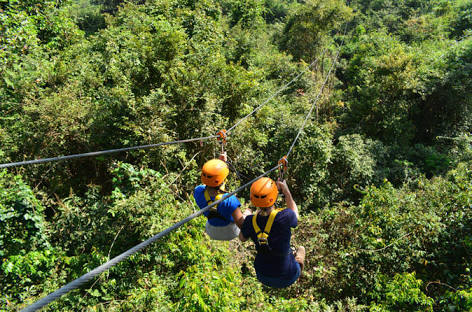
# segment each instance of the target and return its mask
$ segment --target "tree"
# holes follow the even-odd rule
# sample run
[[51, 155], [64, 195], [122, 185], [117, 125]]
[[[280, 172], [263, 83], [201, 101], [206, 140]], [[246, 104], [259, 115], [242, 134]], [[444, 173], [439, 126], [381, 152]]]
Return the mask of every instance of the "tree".
[[293, 13], [289, 16], [280, 40], [280, 47], [284, 50], [292, 54], [295, 60], [303, 59], [306, 62], [311, 62], [320, 54], [323, 47], [332, 40], [335, 30], [342, 31], [339, 27], [351, 18], [351, 9], [347, 7], [344, 1], [338, 0], [320, 1], [322, 0], [308, 0], [305, 5], [300, 7]]

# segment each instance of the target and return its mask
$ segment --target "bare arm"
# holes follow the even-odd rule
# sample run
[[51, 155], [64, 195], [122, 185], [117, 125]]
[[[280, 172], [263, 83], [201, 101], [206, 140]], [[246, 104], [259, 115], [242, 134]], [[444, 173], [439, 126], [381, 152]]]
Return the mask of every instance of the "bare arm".
[[285, 196], [285, 200], [287, 207], [293, 211], [294, 211], [295, 215], [296, 215], [297, 219], [299, 219], [299, 215], [298, 208], [292, 196], [287, 184], [285, 180], [283, 181], [278, 180], [277, 183], [277, 185], [279, 189]]
[[240, 241], [244, 242], [248, 240], [249, 239], [245, 237], [242, 233], [241, 231], [239, 234], [239, 237]]
[[[252, 214], [252, 211], [248, 208], [247, 207], [242, 215], [241, 222], [241, 224], [240, 228], [242, 228], [242, 226], [246, 217]], [[242, 231], [240, 231], [239, 235], [239, 239], [243, 242], [247, 241], [249, 238], [244, 236], [242, 233]], [[239, 208], [238, 209], [239, 211]]]
[[239, 227], [237, 228], [241, 228], [244, 221], [245, 217], [242, 213], [240, 207], [236, 208], [232, 214], [233, 220], [234, 218], [235, 224]]

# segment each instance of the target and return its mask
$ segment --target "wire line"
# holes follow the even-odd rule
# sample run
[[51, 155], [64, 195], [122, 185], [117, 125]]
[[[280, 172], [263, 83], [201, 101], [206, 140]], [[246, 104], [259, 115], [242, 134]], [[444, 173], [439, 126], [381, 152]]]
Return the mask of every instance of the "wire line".
[[174, 230], [175, 230], [184, 224], [201, 215], [209, 209], [242, 190], [260, 178], [274, 171], [280, 167], [280, 164], [267, 171], [230, 193], [226, 194], [219, 200], [214, 202], [168, 228], [121, 254], [69, 283], [24, 309], [20, 312], [29, 312], [38, 310], [59, 298], [69, 292], [80, 287], [91, 280], [96, 276], [107, 270], [153, 243], [159, 239], [167, 235]]
[[10, 163], [0, 164], [0, 169], [5, 168], [27, 165], [38, 164], [56, 161], [60, 161], [65, 160], [77, 158], [98, 156], [108, 154], [127, 151], [142, 149], [147, 149], [161, 146], [181, 143], [185, 143], [197, 141], [201, 141], [218, 137], [215, 135], [211, 136], [180, 140], [168, 142], [164, 142], [153, 144], [136, 146], [132, 147], [123, 148], [106, 150], [94, 152], [85, 153], [68, 155], [49, 158], [40, 159], [32, 160], [17, 162]]
[[287, 159], [291, 153], [304, 128], [306, 126], [307, 122], [313, 111], [329, 79], [331, 73], [337, 62], [341, 49], [344, 44], [344, 36], [346, 35], [347, 29], [348, 24], [346, 24], [344, 31], [343, 38], [341, 43], [338, 48], [336, 56], [333, 58], [333, 62], [320, 89], [320, 90], [311, 107], [305, 118], [303, 123], [299, 130], [286, 155]]
[[295, 77], [281, 88], [274, 93], [261, 104], [257, 107], [251, 112], [242, 118], [235, 124], [230, 128], [227, 131], [228, 134], [230, 132], [245, 120], [251, 116], [259, 110], [266, 104], [282, 91], [283, 91], [295, 81], [304, 73], [314, 65], [318, 62], [319, 58], [317, 58], [309, 65]]

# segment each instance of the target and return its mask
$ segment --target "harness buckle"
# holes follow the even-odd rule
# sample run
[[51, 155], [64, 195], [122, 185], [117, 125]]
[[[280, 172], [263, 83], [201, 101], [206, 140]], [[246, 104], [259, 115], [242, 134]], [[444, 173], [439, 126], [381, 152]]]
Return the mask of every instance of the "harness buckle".
[[260, 244], [268, 244], [268, 233], [262, 232], [257, 234], [258, 240]]
[[262, 235], [258, 236], [258, 242], [259, 246], [258, 251], [259, 252], [263, 254], [269, 254], [272, 250], [268, 243], [268, 236], [266, 233], [262, 233]]

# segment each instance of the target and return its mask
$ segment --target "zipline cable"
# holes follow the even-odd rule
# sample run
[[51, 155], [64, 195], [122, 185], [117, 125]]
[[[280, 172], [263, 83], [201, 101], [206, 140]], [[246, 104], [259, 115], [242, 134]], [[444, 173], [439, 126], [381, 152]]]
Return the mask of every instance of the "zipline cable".
[[[338, 48], [336, 56], [333, 58], [333, 62], [317, 95], [310, 109], [305, 118], [303, 123], [298, 132], [289, 149], [289, 150], [286, 155], [287, 159], [291, 153], [306, 124], [312, 113], [328, 81], [331, 73], [334, 67], [336, 66], [337, 62], [341, 49], [344, 44], [344, 37], [342, 41]], [[347, 29], [347, 23], [344, 32], [343, 37], [345, 36]]]
[[[242, 190], [260, 178], [265, 176], [283, 166], [279, 164], [248, 182], [234, 191], [226, 194], [220, 199], [194, 213], [170, 227], [164, 230], [145, 241], [139, 244], [71, 282], [22, 310], [20, 312], [28, 312], [38, 310], [69, 292], [78, 288], [100, 274], [136, 253], [180, 227], [184, 224], [201, 215], [209, 209]], [[15, 163], [16, 165], [37, 163], [74, 158], [99, 155], [142, 148], [147, 148], [165, 145], [208, 139], [216, 137], [216, 135], [207, 137], [191, 139], [147, 145], [138, 147], [134, 147], [82, 154], [73, 155]], [[319, 93], [304, 121], [286, 156], [290, 154], [309, 118], [329, 78], [331, 72], [336, 64], [342, 44], [341, 44], [331, 67], [327, 74]], [[228, 130], [228, 132], [233, 129], [244, 120], [257, 111], [262, 105], [260, 106]], [[11, 164], [1, 164], [0, 168], [15, 166]], [[302, 72], [285, 86], [284, 89], [302, 74]], [[283, 88], [275, 93], [271, 98], [283, 90]], [[312, 66], [316, 61], [315, 60], [308, 68]], [[270, 100], [270, 98], [265, 102], [263, 104]]]
[[230, 128], [227, 131], [228, 134], [230, 132], [245, 120], [251, 116], [259, 110], [266, 104], [282, 91], [283, 91], [294, 82], [303, 74], [314, 65], [318, 62], [319, 58], [317, 58], [295, 77], [286, 84], [281, 88], [274, 93], [261, 104], [258, 106], [251, 112], [242, 118], [235, 124]]
[[[114, 153], [135, 150], [152, 148], [167, 145], [205, 140], [218, 137], [218, 135], [209, 136], [198, 138], [188, 139], [145, 145], [123, 148], [106, 150], [95, 152], [76, 154], [47, 158], [32, 160], [17, 162], [0, 164], [0, 169], [5, 168], [27, 165], [40, 164], [50, 162], [66, 160], [85, 157], [91, 157]], [[227, 132], [231, 131], [241, 123], [263, 107], [266, 104], [278, 94], [283, 91], [301, 76], [305, 71], [309, 69], [318, 62], [319, 58], [317, 58], [294, 78], [273, 94], [265, 101], [250, 113], [244, 117], [231, 127]], [[326, 51], [326, 49], [324, 49], [323, 56]]]
[[197, 141], [201, 141], [210, 139], [218, 137], [215, 135], [211, 136], [179, 140], [167, 142], [163, 142], [154, 144], [145, 145], [123, 148], [106, 150], [94, 152], [85, 153], [68, 155], [49, 158], [40, 159], [10, 163], [0, 164], [0, 169], [25, 165], [39, 164], [48, 162], [59, 161], [77, 158], [98, 156], [113, 153], [135, 150], [142, 149], [147, 149], [167, 145], [192, 142]]
[[323, 83], [321, 88], [316, 97], [309, 111], [305, 117], [304, 121], [298, 132], [289, 149], [289, 150], [286, 155], [288, 157], [292, 151], [300, 135], [307, 123], [307, 122], [311, 115], [325, 87], [328, 80], [329, 80], [330, 74], [336, 63], [337, 59], [339, 55], [339, 50], [330, 68]]
[[67, 293], [78, 288], [92, 279], [99, 274], [107, 270], [153, 243], [157, 240], [169, 234], [169, 233], [202, 214], [210, 208], [218, 204], [227, 198], [239, 192], [260, 178], [265, 176], [279, 168], [280, 164], [267, 171], [230, 193], [225, 194], [221, 199], [214, 202], [175, 224], [123, 253], [76, 279], [24, 309], [20, 312], [27, 312], [36, 311], [56, 300]]

